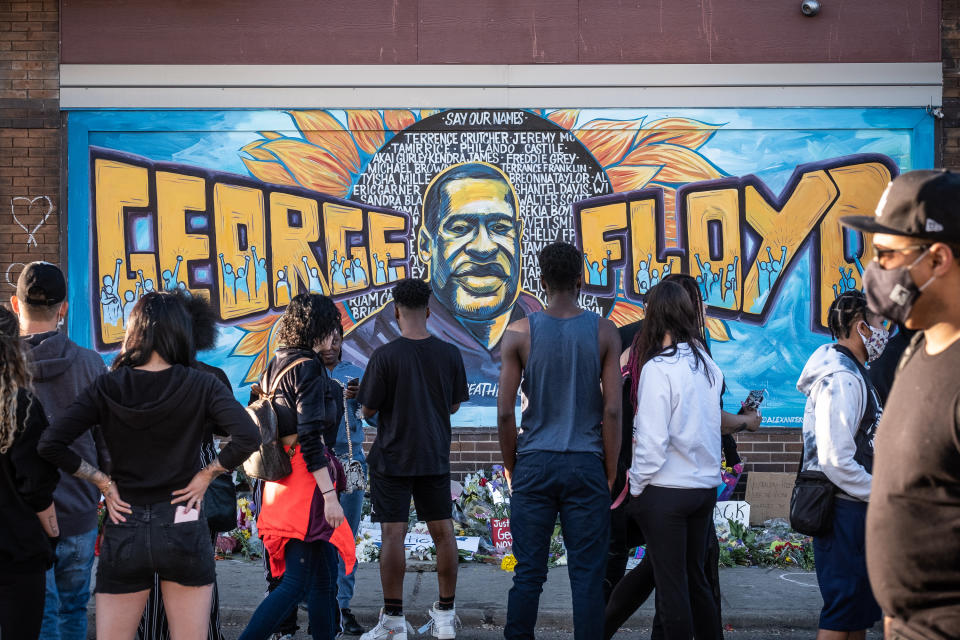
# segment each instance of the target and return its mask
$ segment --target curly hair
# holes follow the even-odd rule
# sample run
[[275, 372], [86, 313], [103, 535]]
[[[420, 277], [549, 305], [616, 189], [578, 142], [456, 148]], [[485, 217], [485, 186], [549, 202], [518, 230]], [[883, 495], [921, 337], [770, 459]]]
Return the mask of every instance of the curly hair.
[[279, 346], [312, 350], [317, 343], [342, 327], [340, 313], [336, 305], [329, 297], [318, 294], [309, 293], [296, 295], [289, 303], [278, 324], [277, 341]]
[[396, 305], [410, 309], [422, 309], [428, 306], [431, 293], [431, 289], [429, 285], [422, 280], [414, 278], [405, 278], [397, 283], [392, 291], [393, 299]]
[[554, 242], [543, 248], [539, 253], [538, 257], [541, 276], [549, 288], [555, 291], [571, 291], [576, 288], [577, 280], [581, 277], [583, 268], [583, 254], [574, 246], [565, 242]]
[[216, 312], [206, 299], [199, 296], [189, 294], [179, 289], [172, 293], [180, 298], [191, 320], [194, 352], [210, 350], [215, 346], [218, 333], [217, 321], [218, 317]]
[[181, 296], [168, 292], [154, 292], [143, 295], [134, 306], [127, 324], [122, 350], [111, 365], [114, 370], [124, 366], [137, 367], [147, 363], [155, 352], [169, 364], [191, 365], [194, 353], [191, 322]]
[[828, 313], [828, 327], [834, 340], [848, 338], [852, 328], [858, 320], [867, 320], [868, 309], [865, 295], [860, 290], [851, 290], [840, 294], [831, 304]]
[[0, 307], [0, 454], [6, 453], [13, 444], [17, 430], [17, 402], [20, 389], [31, 389], [31, 378], [19, 334], [19, 319], [13, 312], [4, 307]]

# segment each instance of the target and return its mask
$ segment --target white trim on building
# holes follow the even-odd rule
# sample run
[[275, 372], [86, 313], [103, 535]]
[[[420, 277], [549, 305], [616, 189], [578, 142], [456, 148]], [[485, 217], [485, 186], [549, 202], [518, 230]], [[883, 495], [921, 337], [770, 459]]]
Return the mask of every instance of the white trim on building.
[[942, 63], [661, 64], [587, 65], [101, 65], [65, 64], [60, 66], [60, 104], [62, 109], [107, 108], [335, 108], [400, 107], [409, 108], [646, 107], [895, 107], [940, 106], [942, 102]]

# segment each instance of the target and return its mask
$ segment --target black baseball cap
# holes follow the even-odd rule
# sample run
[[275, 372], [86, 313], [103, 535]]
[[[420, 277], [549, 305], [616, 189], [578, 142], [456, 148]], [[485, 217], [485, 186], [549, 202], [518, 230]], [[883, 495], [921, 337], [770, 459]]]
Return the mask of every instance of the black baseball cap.
[[50, 306], [61, 303], [66, 297], [66, 284], [64, 276], [60, 268], [53, 264], [41, 261], [30, 263], [24, 267], [18, 279], [16, 295], [20, 301], [32, 306]]
[[862, 232], [903, 236], [937, 242], [960, 243], [960, 175], [946, 170], [916, 170], [902, 174], [889, 183], [878, 203], [875, 216], [846, 216], [839, 219], [842, 224]]

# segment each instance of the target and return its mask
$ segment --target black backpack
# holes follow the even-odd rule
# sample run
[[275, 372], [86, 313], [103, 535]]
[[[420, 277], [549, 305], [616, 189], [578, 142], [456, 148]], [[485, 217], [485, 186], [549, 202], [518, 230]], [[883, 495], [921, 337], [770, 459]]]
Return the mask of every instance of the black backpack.
[[279, 443], [277, 412], [273, 403], [279, 384], [283, 377], [297, 365], [311, 360], [307, 358], [299, 358], [282, 369], [274, 378], [270, 384], [266, 384], [266, 372], [261, 380], [261, 384], [255, 384], [253, 391], [258, 397], [246, 409], [251, 418], [258, 428], [261, 436], [261, 446], [243, 464], [244, 471], [248, 477], [268, 481], [276, 481], [288, 476], [292, 471], [290, 456]]

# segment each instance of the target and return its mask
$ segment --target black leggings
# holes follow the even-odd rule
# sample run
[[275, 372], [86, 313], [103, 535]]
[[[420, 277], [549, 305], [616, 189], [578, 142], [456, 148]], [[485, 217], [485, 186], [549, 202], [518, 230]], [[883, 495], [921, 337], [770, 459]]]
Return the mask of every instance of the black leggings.
[[640, 497], [632, 499], [628, 506], [629, 515], [642, 529], [647, 542], [647, 554], [641, 563], [618, 582], [613, 583], [617, 564], [611, 552], [608, 579], [615, 587], [610, 595], [605, 614], [605, 638], [609, 639], [649, 596], [660, 576], [661, 589], [657, 589], [657, 610], [652, 637], [656, 640], [667, 638], [689, 638], [692, 633], [698, 640], [722, 638], [718, 565], [719, 547], [712, 524], [712, 513], [716, 495], [715, 490], [695, 490], [648, 487]]
[[44, 611], [46, 578], [46, 571], [41, 568], [32, 572], [16, 573], [0, 569], [0, 636], [5, 640], [36, 640], [40, 634]]

